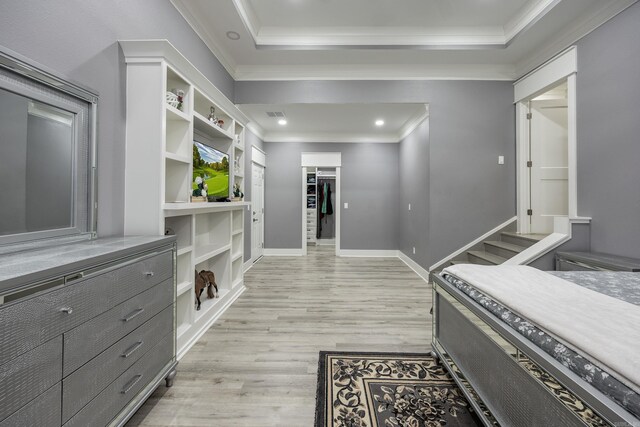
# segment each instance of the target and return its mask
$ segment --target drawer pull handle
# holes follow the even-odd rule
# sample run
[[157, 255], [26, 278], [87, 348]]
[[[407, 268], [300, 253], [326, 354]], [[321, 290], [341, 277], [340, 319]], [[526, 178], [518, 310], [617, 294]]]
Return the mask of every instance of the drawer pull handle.
[[64, 281], [69, 282], [80, 279], [84, 277], [84, 273], [82, 272], [80, 272], [76, 274], [75, 275], [66, 277], [66, 280]]
[[60, 309], [60, 311], [66, 314], [72, 314], [73, 312], [73, 311], [72, 307], [64, 307]]
[[144, 341], [139, 341], [126, 350], [125, 351], [122, 355], [121, 353], [121, 357], [126, 358], [128, 358], [130, 356], [140, 348], [144, 343]]
[[141, 374], [134, 376], [125, 386], [121, 391], [121, 394], [125, 394], [129, 392], [140, 380], [143, 376], [144, 375]]
[[125, 323], [126, 322], [130, 321], [144, 312], [144, 308], [139, 308], [124, 318], [122, 319]]
[[146, 274], [144, 275], [148, 277], [152, 277], [154, 276], [154, 272], [152, 271], [147, 272], [143, 273]]

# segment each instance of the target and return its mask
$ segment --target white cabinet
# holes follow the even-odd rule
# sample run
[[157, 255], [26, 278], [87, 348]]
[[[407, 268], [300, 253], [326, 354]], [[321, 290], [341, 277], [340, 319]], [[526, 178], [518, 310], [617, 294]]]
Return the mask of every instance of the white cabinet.
[[[177, 353], [179, 359], [239, 295], [245, 289], [243, 283], [243, 218], [247, 203], [238, 201], [217, 203], [191, 203], [193, 168], [193, 142], [196, 138], [229, 156], [229, 191], [231, 197], [236, 183], [244, 193], [244, 125], [248, 120], [225, 96], [167, 41], [163, 40], [144, 41], [120, 41], [127, 65], [127, 92], [125, 192], [125, 235], [164, 235], [166, 231], [177, 236], [176, 284], [177, 306]], [[201, 309], [196, 311], [194, 286], [196, 270], [210, 270], [214, 272], [219, 291], [218, 298], [210, 299], [203, 292]], [[176, 99], [175, 94], [181, 95], [181, 100]]]

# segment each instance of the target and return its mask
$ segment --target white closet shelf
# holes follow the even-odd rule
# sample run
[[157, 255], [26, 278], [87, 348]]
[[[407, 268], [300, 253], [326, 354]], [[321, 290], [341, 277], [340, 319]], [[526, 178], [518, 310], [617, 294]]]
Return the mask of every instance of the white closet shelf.
[[182, 163], [189, 165], [192, 163], [192, 159], [186, 156], [182, 156], [169, 152], [165, 152], [165, 158], [174, 161]]
[[181, 121], [190, 122], [189, 116], [185, 113], [170, 105], [165, 103], [166, 111], [166, 120], [169, 121], [176, 121], [174, 120]]
[[188, 202], [180, 203], [163, 203], [163, 209], [166, 217], [179, 216], [193, 214], [212, 212], [220, 212], [237, 209], [240, 206], [250, 206], [250, 202], [246, 202], [208, 202], [192, 203]]
[[191, 281], [186, 281], [177, 284], [177, 288], [176, 293], [177, 291], [177, 296], [179, 296], [187, 292], [193, 288], [193, 285]]
[[196, 248], [195, 260], [194, 264], [198, 264], [202, 263], [231, 249], [231, 245], [230, 243], [221, 247], [215, 245], [211, 245], [203, 246]]
[[189, 253], [193, 250], [193, 246], [185, 246], [187, 247], [179, 248], [178, 248], [177, 252], [177, 256], [181, 256], [185, 254]]
[[194, 111], [193, 115], [194, 119], [194, 125], [195, 129], [213, 138], [226, 138], [232, 140], [233, 138], [230, 132], [212, 123], [199, 113]]

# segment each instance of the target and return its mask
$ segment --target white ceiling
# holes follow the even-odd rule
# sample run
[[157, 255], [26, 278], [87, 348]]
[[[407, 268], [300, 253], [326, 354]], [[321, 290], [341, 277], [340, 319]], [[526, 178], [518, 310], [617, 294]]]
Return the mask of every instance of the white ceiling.
[[[480, 79], [513, 80], [569, 45], [637, 0], [170, 0], [236, 80], [357, 79]], [[232, 40], [226, 36], [229, 31], [239, 33], [240, 40]]]
[[[264, 104], [238, 105], [239, 109], [250, 118], [253, 129], [264, 141], [328, 142], [398, 142], [416, 128], [428, 115], [428, 107], [424, 104], [288, 104], [282, 105]], [[284, 126], [278, 124], [278, 118], [268, 117], [267, 112], [283, 112], [288, 123]], [[384, 119], [384, 125], [379, 127], [374, 124], [377, 119]]]
[[[638, 0], [170, 0], [235, 80], [407, 80], [446, 79], [515, 80]], [[360, 142], [365, 141], [398, 142], [418, 119], [426, 114], [425, 105], [307, 105], [243, 105], [238, 107], [253, 121], [248, 125], [266, 141]], [[285, 128], [266, 116], [266, 111], [284, 111], [290, 120]], [[372, 118], [383, 113], [386, 124], [384, 128], [372, 127]], [[240, 38], [234, 41], [227, 35], [233, 31]]]

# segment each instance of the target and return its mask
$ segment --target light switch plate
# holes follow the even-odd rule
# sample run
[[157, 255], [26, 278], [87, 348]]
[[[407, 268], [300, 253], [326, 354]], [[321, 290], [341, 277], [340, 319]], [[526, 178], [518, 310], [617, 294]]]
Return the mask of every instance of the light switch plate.
[[504, 156], [498, 156], [498, 163], [499, 165], [503, 165], [505, 161]]
[[409, 202], [408, 207], [408, 211], [411, 211], [411, 205]]
[[344, 209], [348, 209], [348, 202], [344, 202]]

